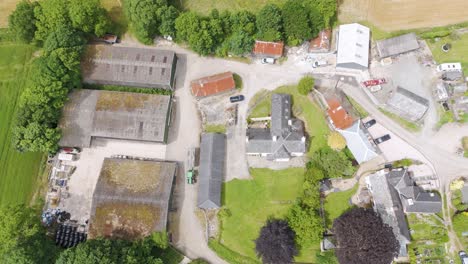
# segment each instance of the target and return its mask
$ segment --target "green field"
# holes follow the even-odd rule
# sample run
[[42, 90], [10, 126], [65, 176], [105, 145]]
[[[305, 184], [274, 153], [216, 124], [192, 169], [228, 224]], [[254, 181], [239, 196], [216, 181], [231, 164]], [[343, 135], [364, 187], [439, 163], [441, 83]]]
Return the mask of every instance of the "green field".
[[339, 217], [343, 213], [352, 207], [349, 202], [351, 198], [356, 192], [358, 188], [358, 183], [353, 188], [345, 191], [338, 192], [334, 192], [327, 195], [325, 199], [324, 208], [326, 213], [327, 223], [330, 228], [333, 223], [333, 220]]
[[37, 153], [29, 153], [23, 154], [19, 153], [13, 149], [11, 141], [12, 133], [12, 124], [17, 102], [20, 95], [23, 89], [28, 76], [28, 64], [34, 51], [34, 47], [26, 45], [0, 44], [0, 169], [0, 205], [19, 203], [29, 203], [32, 195], [35, 190], [35, 185], [42, 155]]
[[174, 5], [183, 10], [190, 10], [195, 11], [202, 14], [209, 14], [211, 10], [216, 8], [220, 11], [225, 10], [233, 11], [240, 10], [247, 10], [255, 13], [257, 11], [267, 3], [274, 3], [280, 5], [287, 0], [170, 0], [169, 2], [173, 3]]
[[[297, 91], [297, 86], [294, 85], [290, 86], [281, 86], [272, 92], [291, 94], [293, 99], [292, 109], [294, 116], [298, 117], [305, 122], [306, 131], [309, 137], [309, 152], [308, 150], [309, 157], [313, 152], [327, 145], [327, 135], [329, 134], [329, 130], [323, 111], [306, 96], [300, 95]], [[271, 103], [271, 92], [263, 90], [251, 100], [257, 101], [249, 116], [250, 118], [255, 117], [264, 117], [270, 115]]]
[[[465, 75], [468, 75], [468, 33], [459, 35], [459, 39], [449, 37], [445, 37], [436, 42], [428, 41], [429, 46], [431, 49], [434, 58], [437, 63], [456, 62], [460, 62], [462, 63]], [[451, 43], [452, 47], [448, 52], [442, 52], [441, 46], [446, 43]]]
[[[220, 237], [221, 243], [230, 249], [243, 255], [253, 259], [257, 259], [254, 249], [255, 245], [254, 241], [257, 237], [261, 228], [269, 217], [273, 217], [280, 218], [284, 217], [290, 207], [301, 193], [304, 176], [304, 170], [301, 168], [291, 168], [285, 170], [275, 171], [267, 169], [251, 169], [252, 180], [234, 180], [224, 184], [223, 197], [223, 204], [230, 212], [230, 216], [222, 217], [222, 229]], [[302, 249], [301, 254], [296, 260], [302, 262], [313, 263], [319, 245], [315, 248]]]

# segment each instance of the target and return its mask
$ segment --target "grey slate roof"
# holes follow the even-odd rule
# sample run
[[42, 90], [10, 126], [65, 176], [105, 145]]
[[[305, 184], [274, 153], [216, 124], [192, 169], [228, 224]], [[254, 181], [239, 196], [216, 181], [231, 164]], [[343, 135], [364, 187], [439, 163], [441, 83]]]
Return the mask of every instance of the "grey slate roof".
[[358, 120], [350, 127], [344, 130], [337, 130], [346, 140], [347, 146], [352, 153], [356, 160], [359, 164], [365, 162], [374, 158], [378, 156], [378, 149], [371, 143], [366, 134], [361, 126], [361, 120]]
[[225, 135], [216, 133], [202, 134], [200, 150], [199, 180], [198, 203], [198, 207], [204, 209], [216, 209], [221, 207], [221, 189], [224, 176], [226, 148]]
[[468, 204], [468, 184], [465, 184], [461, 190], [462, 196], [462, 203]]
[[411, 121], [418, 121], [424, 116], [428, 109], [429, 105], [429, 101], [426, 99], [408, 90], [401, 87], [397, 87], [397, 89], [393, 96], [387, 101], [387, 105], [389, 110]]
[[272, 94], [271, 103], [271, 136], [282, 136], [284, 132], [288, 132], [288, 122], [291, 118], [291, 96], [288, 94], [278, 94], [274, 93], [276, 94]]
[[173, 51], [150, 48], [123, 47], [107, 45], [89, 45], [85, 56], [83, 56], [82, 67], [83, 80], [85, 83], [118, 85], [153, 88], [159, 88], [172, 89], [176, 64], [176, 56]]
[[62, 137], [59, 143], [60, 146], [79, 147], [89, 147], [91, 143], [91, 137], [97, 137], [145, 141], [160, 142], [165, 142], [167, 137], [167, 132], [170, 120], [171, 104], [172, 101], [170, 96], [150, 94], [96, 90], [80, 89], [82, 90], [75, 90], [69, 95], [70, 100], [64, 106], [59, 126], [62, 131]]
[[404, 53], [418, 49], [420, 47], [416, 37], [416, 33], [410, 33], [402, 35], [384, 40], [376, 41], [377, 48], [380, 58], [384, 58]]
[[267, 154], [267, 159], [272, 160], [283, 159], [287, 159], [291, 157], [291, 153], [306, 153], [306, 146], [304, 134], [304, 129], [302, 121], [295, 119], [291, 119], [291, 97], [287, 94], [272, 94], [272, 104], [271, 129], [253, 128], [249, 128], [247, 131], [247, 135], [248, 141], [246, 145], [246, 149], [247, 153], [258, 153]]
[[385, 175], [384, 171], [380, 171], [368, 177], [369, 188], [372, 193], [374, 206], [374, 210], [380, 215], [384, 223], [388, 224], [392, 229], [394, 234], [400, 245], [399, 252], [399, 257], [406, 257], [408, 254], [406, 245], [410, 243], [410, 232], [405, 217], [402, 205], [397, 191], [392, 186], [387, 179], [387, 175]]

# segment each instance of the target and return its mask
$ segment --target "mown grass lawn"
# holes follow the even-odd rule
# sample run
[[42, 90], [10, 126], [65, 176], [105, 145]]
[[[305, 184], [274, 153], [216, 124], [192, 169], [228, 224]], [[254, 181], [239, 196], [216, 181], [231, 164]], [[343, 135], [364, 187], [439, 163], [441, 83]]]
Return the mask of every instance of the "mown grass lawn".
[[287, 1], [285, 0], [170, 0], [171, 4], [172, 3], [183, 10], [188, 10], [195, 11], [202, 14], [209, 14], [211, 10], [216, 8], [220, 11], [227, 10], [232, 11], [243, 10], [247, 10], [255, 13], [265, 5], [268, 3], [272, 3], [280, 5]]
[[353, 206], [349, 201], [356, 192], [358, 188], [358, 183], [353, 188], [345, 191], [331, 193], [326, 196], [324, 206], [325, 211], [327, 220], [327, 225], [331, 227], [333, 223], [333, 220], [337, 218], [342, 214], [349, 209], [353, 207]]
[[40, 165], [42, 154], [38, 153], [20, 153], [15, 150], [12, 145], [12, 127], [18, 99], [22, 92], [28, 77], [28, 66], [34, 49], [32, 46], [11, 44], [0, 44], [0, 206], [9, 204], [22, 203], [29, 203], [32, 195], [35, 190], [35, 185]]
[[[452, 39], [449, 37], [445, 37], [436, 42], [428, 41], [429, 46], [432, 52], [434, 58], [437, 63], [457, 62], [461, 62], [464, 70], [465, 75], [468, 75], [468, 33], [459, 35], [459, 39]], [[442, 52], [441, 46], [446, 43], [450, 43], [453, 47], [447, 52]]]
[[[308, 155], [311, 156], [313, 152], [327, 145], [327, 135], [329, 134], [329, 130], [323, 111], [313, 102], [306, 96], [300, 95], [297, 90], [297, 86], [293, 85], [288, 86], [282, 86], [273, 91], [273, 93], [284, 93], [292, 95], [292, 109], [293, 115], [305, 122], [306, 131], [309, 137], [309, 148]], [[271, 92], [263, 90], [251, 100], [256, 101], [256, 105], [252, 110], [249, 116], [250, 118], [255, 117], [264, 117], [270, 115], [271, 107]]]
[[[254, 241], [258, 236], [260, 229], [269, 217], [279, 218], [283, 218], [297, 197], [301, 194], [304, 177], [304, 169], [300, 168], [292, 168], [284, 170], [276, 171], [266, 169], [251, 169], [252, 180], [235, 180], [225, 183], [223, 191], [223, 205], [229, 210], [231, 215], [222, 219], [222, 229], [220, 237], [220, 242], [227, 247], [232, 250], [250, 258], [257, 259], [255, 252], [255, 245]], [[300, 256], [296, 260], [301, 262], [314, 263], [315, 255], [318, 249], [318, 243], [316, 248], [303, 249]]]

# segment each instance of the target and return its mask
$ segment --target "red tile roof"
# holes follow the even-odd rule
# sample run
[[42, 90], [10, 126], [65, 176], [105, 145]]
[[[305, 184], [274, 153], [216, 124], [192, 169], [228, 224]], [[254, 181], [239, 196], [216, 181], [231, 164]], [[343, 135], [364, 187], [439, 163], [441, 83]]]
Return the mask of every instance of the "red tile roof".
[[327, 100], [328, 106], [329, 104], [329, 110], [328, 108], [327, 112], [335, 128], [340, 129], [345, 129], [349, 127], [353, 124], [354, 121], [351, 115], [349, 115], [345, 109], [341, 106], [340, 102], [336, 99], [329, 99], [331, 100]]
[[272, 42], [260, 41], [256, 41], [254, 46], [253, 53], [257, 55], [263, 55], [275, 57], [280, 57], [283, 55], [284, 43], [282, 42]]
[[331, 30], [327, 29], [326, 30], [322, 30], [316, 38], [311, 40], [310, 42], [309, 49], [310, 52], [326, 52], [330, 50], [331, 32]]
[[231, 90], [235, 89], [235, 83], [232, 72], [225, 72], [222, 73], [194, 80], [191, 83], [192, 94], [197, 97], [203, 97], [212, 95]]

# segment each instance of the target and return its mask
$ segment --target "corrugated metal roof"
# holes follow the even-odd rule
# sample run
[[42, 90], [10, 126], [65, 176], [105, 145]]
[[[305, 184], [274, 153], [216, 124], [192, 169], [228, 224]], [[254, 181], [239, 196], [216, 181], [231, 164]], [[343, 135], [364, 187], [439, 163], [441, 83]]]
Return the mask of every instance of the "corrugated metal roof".
[[153, 88], [172, 88], [173, 77], [176, 60], [175, 52], [150, 48], [145, 48], [123, 47], [107, 45], [89, 45], [83, 58], [82, 63], [82, 68], [83, 80], [85, 83], [118, 85]]
[[235, 83], [232, 72], [226, 72], [198, 79], [191, 82], [191, 86], [192, 94], [197, 97], [203, 97], [212, 95], [224, 92], [235, 89]]
[[254, 50], [253, 48], [253, 53], [257, 55], [261, 55], [275, 57], [280, 57], [283, 55], [284, 43], [282, 42], [274, 42], [258, 41], [258, 39], [255, 43]]
[[383, 40], [380, 40], [376, 42], [377, 49], [379, 53], [380, 58], [384, 58], [404, 53], [415, 50], [419, 48], [419, 44], [416, 37], [416, 33], [410, 33]]
[[397, 86], [397, 90], [389, 100], [387, 100], [387, 105], [391, 111], [399, 115], [412, 121], [418, 121], [424, 116], [427, 111], [429, 107], [429, 101], [426, 99], [406, 89]]
[[337, 67], [341, 66], [340, 64], [346, 65], [347, 64], [354, 64], [362, 68], [368, 68], [369, 61], [370, 29], [364, 26], [357, 23], [347, 24], [339, 26], [338, 48], [337, 55]]
[[221, 191], [225, 173], [225, 162], [226, 148], [225, 135], [217, 133], [208, 133], [202, 135], [200, 149], [199, 181], [198, 202], [198, 207], [204, 209], [215, 209], [221, 207]]

